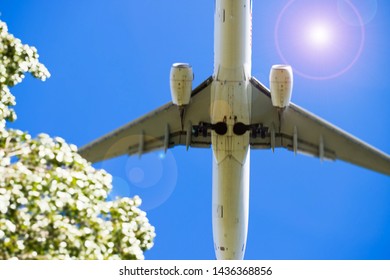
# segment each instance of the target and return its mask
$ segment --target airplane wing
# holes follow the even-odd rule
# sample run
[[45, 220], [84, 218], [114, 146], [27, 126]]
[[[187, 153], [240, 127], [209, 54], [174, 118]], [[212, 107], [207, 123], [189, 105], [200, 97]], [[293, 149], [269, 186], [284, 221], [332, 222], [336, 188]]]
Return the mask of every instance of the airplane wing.
[[210, 123], [210, 118], [209, 109], [210, 105], [212, 77], [209, 78], [192, 91], [190, 104], [180, 111], [178, 107], [170, 102], [163, 106], [138, 119], [127, 124], [79, 149], [79, 154], [91, 162], [97, 162], [126, 154], [128, 155], [139, 154], [139, 155], [159, 149], [166, 149], [171, 148], [177, 145], [186, 145], [187, 147], [209, 147], [211, 143], [211, 139], [210, 135], [198, 135], [193, 133], [193, 124], [198, 124], [203, 122]]
[[273, 149], [279, 147], [283, 147], [296, 153], [298, 152], [307, 154], [324, 159], [334, 160], [338, 159], [366, 168], [388, 175], [390, 175], [390, 156], [382, 152], [307, 111], [292, 103], [283, 111], [278, 111], [278, 109], [272, 106], [270, 91], [263, 85], [254, 78], [251, 79], [252, 91], [252, 115], [251, 124], [255, 129], [256, 133], [252, 132], [251, 139], [251, 149]]

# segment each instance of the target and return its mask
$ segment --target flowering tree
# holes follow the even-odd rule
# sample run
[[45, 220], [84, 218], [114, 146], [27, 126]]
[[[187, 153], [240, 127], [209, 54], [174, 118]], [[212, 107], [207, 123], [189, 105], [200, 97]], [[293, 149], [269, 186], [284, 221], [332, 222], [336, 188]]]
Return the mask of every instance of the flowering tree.
[[20, 40], [9, 34], [5, 23], [0, 21], [0, 259], [143, 259], [143, 252], [153, 246], [154, 228], [150, 225], [145, 213], [139, 209], [141, 202], [139, 197], [119, 199], [115, 201], [107, 201], [107, 197], [112, 187], [112, 177], [103, 170], [97, 170], [77, 153], [76, 146], [67, 144], [61, 137], [51, 138], [45, 134], [40, 134], [35, 140], [26, 132], [7, 128], [6, 123], [16, 119], [16, 114], [12, 107], [17, 103], [9, 88], [21, 82], [26, 72], [43, 81], [50, 76], [45, 66], [39, 62], [37, 51], [34, 47], [22, 44]]

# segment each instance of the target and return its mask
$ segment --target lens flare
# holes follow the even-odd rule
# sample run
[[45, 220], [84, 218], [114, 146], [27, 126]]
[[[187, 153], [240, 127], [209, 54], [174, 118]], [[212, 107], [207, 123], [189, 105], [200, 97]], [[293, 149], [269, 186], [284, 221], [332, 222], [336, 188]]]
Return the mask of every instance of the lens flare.
[[[378, 11], [378, 4], [377, 0], [363, 0], [358, 1], [346, 0], [338, 0], [337, 7], [338, 5], [338, 13], [342, 20], [351, 25], [356, 26], [360, 26], [363, 22], [363, 24], [367, 24], [371, 22], [376, 16]], [[359, 10], [361, 17], [362, 21], [359, 20], [351, 9], [348, 2], [350, 2]]]
[[142, 169], [138, 167], [135, 167], [131, 169], [130, 170], [128, 173], [128, 177], [131, 183], [136, 184], [137, 184], [141, 183], [144, 179], [145, 175], [143, 170]]
[[131, 191], [141, 197], [143, 201], [143, 209], [148, 210], [155, 209], [164, 203], [171, 195], [176, 187], [178, 172], [176, 161], [171, 151], [167, 151], [162, 157], [162, 153], [156, 152], [144, 155], [140, 158], [136, 157], [130, 157], [126, 159], [125, 172]]
[[314, 47], [320, 48], [324, 48], [328, 47], [333, 39], [332, 37], [332, 33], [333, 31], [329, 25], [325, 23], [318, 23], [311, 25], [307, 30], [307, 34], [306, 34], [308, 42], [309, 43]]
[[[148, 210], [155, 209], [169, 199], [176, 187], [178, 176], [178, 169], [176, 161], [172, 151], [168, 150], [166, 153], [162, 152], [153, 152], [145, 154], [140, 158], [137, 155], [129, 157], [125, 156], [114, 159], [104, 161], [101, 167], [109, 172], [113, 175], [113, 193], [109, 194], [112, 200], [116, 197], [132, 197], [136, 195], [140, 196], [142, 200], [142, 210]], [[108, 155], [112, 151], [116, 151], [126, 143], [132, 143], [136, 139], [140, 139], [139, 135], [130, 135], [119, 140], [110, 147], [107, 151]], [[149, 139], [152, 137], [145, 135], [145, 139]]]
[[354, 65], [361, 55], [364, 46], [365, 36], [365, 31], [363, 21], [356, 7], [349, 1], [344, 1], [350, 11], [361, 24], [357, 26], [352, 26], [344, 21], [340, 16], [338, 12], [338, 0], [323, 1], [301, 0], [290, 0], [281, 11], [277, 19], [274, 32], [276, 49], [283, 63], [292, 65], [294, 73], [309, 79], [323, 80], [335, 78], [345, 73]]

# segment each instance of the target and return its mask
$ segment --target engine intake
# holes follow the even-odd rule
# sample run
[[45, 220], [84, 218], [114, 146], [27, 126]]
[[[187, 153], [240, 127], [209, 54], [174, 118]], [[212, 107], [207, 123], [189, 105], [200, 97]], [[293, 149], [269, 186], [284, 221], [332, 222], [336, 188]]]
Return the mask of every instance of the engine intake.
[[291, 99], [293, 84], [293, 74], [291, 66], [287, 65], [275, 65], [271, 67], [270, 76], [270, 87], [272, 103], [274, 107], [283, 108], [287, 107], [289, 104]]
[[170, 73], [170, 82], [171, 96], [173, 104], [181, 107], [189, 104], [191, 96], [192, 90], [192, 82], [194, 77], [193, 73], [192, 66], [186, 63], [176, 63], [172, 65]]

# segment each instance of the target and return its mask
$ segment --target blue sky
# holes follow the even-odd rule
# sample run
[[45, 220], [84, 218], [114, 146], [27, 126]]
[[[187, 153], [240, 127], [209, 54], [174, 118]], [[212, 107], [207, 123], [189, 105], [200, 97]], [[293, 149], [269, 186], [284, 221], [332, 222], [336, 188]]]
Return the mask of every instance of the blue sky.
[[[198, 0], [132, 1], [118, 0], [52, 1], [48, 0], [20, 1], [3, 0], [0, 5], [0, 19], [7, 22], [11, 33], [38, 49], [41, 60], [51, 71], [52, 77], [44, 83], [29, 78], [12, 90], [17, 98], [18, 119], [13, 125], [34, 135], [45, 132], [80, 146], [170, 101], [169, 70], [173, 62], [190, 62], [195, 72], [195, 86], [213, 73], [213, 25], [214, 1]], [[332, 0], [258, 1], [253, 2], [253, 75], [268, 86], [269, 70], [273, 64], [289, 62], [295, 71], [292, 101], [384, 151], [390, 154], [390, 90], [388, 66], [390, 62], [390, 2], [382, 0], [366, 0], [356, 1]], [[342, 162], [326, 162], [278, 149], [274, 151], [252, 151], [251, 166], [250, 217], [246, 259], [390, 259], [390, 177]], [[151, 222], [156, 228], [155, 246], [145, 254], [147, 259], [214, 259], [211, 219], [211, 150], [191, 149], [187, 152], [182, 146], [171, 150], [164, 156], [160, 153], [145, 155], [142, 159], [122, 157], [95, 165], [104, 168], [115, 177], [112, 197], [140, 195]]]

